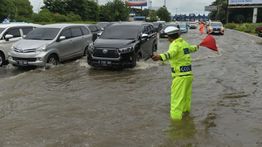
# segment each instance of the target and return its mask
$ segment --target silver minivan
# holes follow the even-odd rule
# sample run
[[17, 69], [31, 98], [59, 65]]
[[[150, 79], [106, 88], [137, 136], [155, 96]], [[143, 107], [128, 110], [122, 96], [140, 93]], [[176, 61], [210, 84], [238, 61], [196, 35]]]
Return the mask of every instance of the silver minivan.
[[11, 48], [14, 43], [20, 40], [25, 36], [31, 31], [35, 28], [40, 26], [41, 25], [26, 23], [9, 23], [7, 24], [0, 24], [0, 66], [1, 66], [6, 63], [7, 63], [8, 52], [9, 52]]
[[77, 57], [80, 57], [86, 55], [88, 46], [92, 41], [92, 36], [91, 32], [85, 25], [77, 24], [53, 24], [49, 25], [45, 25], [41, 27], [37, 28], [31, 32], [23, 39], [13, 45], [10, 54], [8, 61], [15, 66], [44, 66], [48, 63], [53, 65], [57, 65], [60, 62]]

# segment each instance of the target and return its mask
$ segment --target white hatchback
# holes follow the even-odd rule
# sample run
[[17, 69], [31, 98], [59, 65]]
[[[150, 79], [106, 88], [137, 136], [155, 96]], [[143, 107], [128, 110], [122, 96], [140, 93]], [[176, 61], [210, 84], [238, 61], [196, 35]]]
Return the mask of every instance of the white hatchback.
[[0, 68], [3, 64], [7, 63], [7, 60], [8, 54], [11, 49], [12, 45], [24, 37], [31, 31], [35, 28], [40, 26], [40, 25], [28, 23], [9, 23], [7, 24], [0, 24]]

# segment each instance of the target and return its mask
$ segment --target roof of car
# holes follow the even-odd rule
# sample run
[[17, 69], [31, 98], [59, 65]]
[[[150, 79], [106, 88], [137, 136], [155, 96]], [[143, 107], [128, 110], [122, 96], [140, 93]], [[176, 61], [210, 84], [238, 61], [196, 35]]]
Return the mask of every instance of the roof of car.
[[3, 23], [5, 24], [0, 24], [0, 27], [3, 28], [15, 27], [20, 26], [39, 26], [41, 25], [30, 23]]
[[87, 26], [99, 26], [96, 24], [84, 24]]
[[112, 24], [111, 26], [115, 26], [122, 25], [131, 26], [129, 25], [136, 26], [140, 26], [150, 24], [152, 25], [152, 23], [143, 22], [139, 21], [141, 22], [120, 22]]
[[63, 28], [73, 26], [85, 26], [85, 24], [47, 24], [49, 25], [45, 25], [41, 26], [44, 27], [47, 28], [45, 27], [52, 28]]

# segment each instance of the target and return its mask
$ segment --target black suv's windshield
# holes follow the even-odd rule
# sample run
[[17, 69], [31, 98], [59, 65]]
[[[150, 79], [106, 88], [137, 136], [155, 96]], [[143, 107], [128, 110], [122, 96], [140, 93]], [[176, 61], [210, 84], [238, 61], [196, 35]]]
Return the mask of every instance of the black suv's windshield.
[[0, 28], [0, 34], [6, 29], [4, 28]]
[[25, 38], [25, 39], [32, 40], [53, 40], [57, 35], [60, 29], [58, 28], [36, 28], [36, 29], [30, 32]]
[[105, 39], [127, 39], [132, 40], [137, 38], [138, 36], [139, 30], [140, 32], [140, 26], [132, 25], [114, 25], [116, 26], [111, 26], [105, 29], [105, 30], [100, 38]]

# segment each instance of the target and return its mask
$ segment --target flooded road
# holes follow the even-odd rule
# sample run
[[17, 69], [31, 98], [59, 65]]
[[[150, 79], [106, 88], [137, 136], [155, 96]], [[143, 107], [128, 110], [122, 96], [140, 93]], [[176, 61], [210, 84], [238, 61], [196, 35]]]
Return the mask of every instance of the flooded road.
[[[137, 68], [118, 71], [96, 70], [87, 65], [85, 57], [47, 70], [42, 69], [22, 70], [9, 66], [0, 69], [0, 147], [7, 147], [162, 147], [185, 146], [262, 146], [262, 98], [262, 65], [262, 39], [233, 31], [227, 30], [224, 36], [215, 36], [220, 49], [220, 55], [204, 48], [192, 55], [193, 59], [193, 69], [195, 77], [193, 84], [192, 113], [180, 122], [171, 122], [169, 118], [170, 90], [171, 78], [169, 65], [149, 60], [139, 62]], [[201, 36], [197, 31], [191, 31], [182, 36], [192, 44], [198, 44], [205, 35]], [[159, 44], [159, 52], [166, 51], [168, 47], [167, 39], [160, 39]]]

